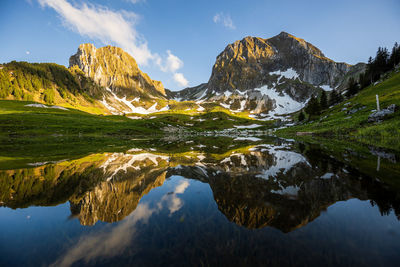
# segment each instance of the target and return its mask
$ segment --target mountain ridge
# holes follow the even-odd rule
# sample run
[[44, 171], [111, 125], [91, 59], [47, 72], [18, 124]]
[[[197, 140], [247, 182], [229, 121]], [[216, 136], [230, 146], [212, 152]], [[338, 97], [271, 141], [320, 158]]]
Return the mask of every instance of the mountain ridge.
[[[333, 61], [324, 55], [320, 49], [300, 38], [282, 31], [276, 36], [266, 39], [248, 36], [227, 46], [217, 57], [208, 83], [205, 95], [201, 94], [199, 90], [204, 90], [204, 85], [184, 89], [174, 94], [186, 100], [197, 100], [217, 102], [224, 107], [238, 111], [247, 110], [251, 113], [260, 114], [267, 119], [277, 118], [277, 115], [284, 115], [301, 109], [312, 95], [317, 95], [323, 90], [329, 91], [343, 86], [344, 77], [354, 68], [346, 63]], [[357, 65], [358, 70], [354, 73], [358, 73], [365, 68], [365, 63], [361, 66]], [[196, 99], [192, 96], [203, 96]]]
[[[2, 92], [2, 98], [22, 100], [34, 100], [41, 103], [66, 105], [79, 108], [85, 104], [90, 112], [91, 105], [97, 108], [96, 113], [110, 114], [148, 114], [173, 109], [174, 112], [187, 110], [189, 105], [194, 112], [209, 111], [201, 105], [211, 104], [232, 112], [244, 112], [254, 118], [266, 120], [286, 119], [287, 115], [300, 110], [312, 96], [317, 96], [324, 90], [337, 90], [342, 91], [349, 78], [365, 70], [365, 64], [361, 63], [354, 66], [344, 63], [338, 63], [326, 57], [320, 49], [300, 38], [282, 31], [277, 35], [267, 39], [249, 36], [230, 44], [217, 56], [208, 82], [178, 91], [172, 91], [164, 88], [162, 82], [153, 80], [139, 69], [135, 59], [122, 49], [114, 46], [108, 46], [97, 48], [92, 44], [81, 44], [69, 61], [69, 69], [54, 71], [51, 67], [48, 76], [53, 84], [49, 89], [36, 88], [35, 96], [31, 97], [27, 94], [10, 91]], [[68, 76], [67, 70], [75, 77], [69, 79], [76, 81], [72, 84], [65, 85], [60, 75]], [[67, 100], [72, 97], [65, 93], [72, 90], [72, 94], [82, 94], [81, 100]], [[48, 95], [55, 95], [54, 101], [49, 101]], [[13, 79], [2, 74], [8, 83]], [[21, 87], [29, 86], [22, 82]], [[78, 85], [83, 82], [85, 86]]]

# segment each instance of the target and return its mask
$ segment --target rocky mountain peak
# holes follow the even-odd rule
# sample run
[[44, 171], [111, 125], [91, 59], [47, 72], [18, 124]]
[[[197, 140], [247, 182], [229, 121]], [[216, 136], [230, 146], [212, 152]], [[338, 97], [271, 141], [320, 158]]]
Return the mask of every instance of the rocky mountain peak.
[[175, 95], [191, 100], [195, 99], [205, 101], [215, 102], [234, 111], [249, 111], [256, 114], [266, 115], [262, 118], [278, 118], [274, 115], [282, 115], [297, 111], [303, 107], [312, 95], [316, 95], [323, 90], [329, 91], [339, 87], [345, 81], [345, 77], [353, 66], [345, 63], [338, 63], [325, 56], [320, 49], [300, 38], [286, 32], [282, 32], [277, 35], [267, 39], [249, 36], [230, 44], [217, 56], [210, 79], [206, 85], [186, 89]]
[[316, 57], [327, 60], [328, 60], [332, 61], [324, 55], [321, 50], [316, 47], [310, 43], [306, 42], [305, 40], [285, 32], [282, 32], [276, 36], [272, 37], [267, 40], [275, 46], [286, 50], [282, 51], [283, 52], [291, 52], [287, 50], [290, 48], [293, 50], [295, 48], [303, 50], [304, 48], [304, 52], [306, 52]]
[[78, 48], [77, 53], [70, 57], [69, 64], [70, 68], [76, 66], [84, 72], [86, 76], [92, 78], [95, 82], [104, 87], [110, 88], [117, 95], [130, 97], [141, 96], [146, 96], [165, 97], [165, 92], [162, 82], [153, 80], [140, 70], [134, 58], [122, 49], [114, 46], [108, 46], [97, 49], [93, 44], [81, 44]]
[[267, 84], [269, 80], [267, 75], [276, 71], [285, 71], [288, 69], [292, 69], [297, 72], [300, 80], [316, 86], [325, 85], [331, 88], [338, 86], [341, 77], [350, 69], [350, 65], [343, 63], [337, 63], [325, 56], [318, 48], [302, 39], [294, 36], [285, 32], [279, 34], [269, 39], [248, 36], [243, 39], [228, 45], [222, 53], [217, 58], [209, 82], [209, 87], [217, 92], [221, 91], [237, 89], [241, 91], [259, 87]]

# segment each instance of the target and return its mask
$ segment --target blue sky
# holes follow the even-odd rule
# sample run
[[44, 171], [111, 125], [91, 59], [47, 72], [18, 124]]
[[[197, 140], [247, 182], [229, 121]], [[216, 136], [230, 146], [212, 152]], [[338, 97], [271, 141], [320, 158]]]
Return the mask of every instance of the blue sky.
[[266, 0], [242, 1], [202, 0], [198, 1], [176, 0], [1, 0], [0, 15], [0, 62], [8, 62], [12, 60], [34, 62], [53, 62], [67, 66], [69, 57], [75, 53], [79, 44], [90, 42], [99, 47], [109, 44], [119, 46], [131, 53], [138, 62], [141, 69], [149, 74], [151, 78], [162, 81], [165, 87], [174, 90], [196, 85], [208, 81], [216, 56], [230, 43], [248, 36], [268, 38], [285, 31], [304, 39], [320, 48], [325, 55], [337, 61], [353, 64], [361, 61], [365, 62], [370, 55], [374, 55], [378, 46], [387, 46], [390, 50], [395, 41], [400, 41], [400, 0], [362, 0], [310, 1], [272, 1]]

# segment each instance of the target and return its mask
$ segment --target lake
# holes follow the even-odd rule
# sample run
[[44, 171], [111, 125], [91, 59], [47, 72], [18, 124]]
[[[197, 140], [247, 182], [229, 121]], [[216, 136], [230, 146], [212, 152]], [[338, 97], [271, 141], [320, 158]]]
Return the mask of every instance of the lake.
[[3, 151], [0, 177], [0, 266], [123, 266], [127, 265], [148, 266], [323, 266], [397, 266], [400, 259], [400, 180], [399, 154], [343, 141], [300, 141], [255, 137], [228, 138], [200, 137], [186, 140], [169, 139], [155, 140], [136, 140], [132, 146], [118, 146], [106, 145], [108, 149], [64, 154], [61, 145], [46, 157], [46, 150], [35, 159], [29, 151], [21, 151], [19, 155], [7, 156]]

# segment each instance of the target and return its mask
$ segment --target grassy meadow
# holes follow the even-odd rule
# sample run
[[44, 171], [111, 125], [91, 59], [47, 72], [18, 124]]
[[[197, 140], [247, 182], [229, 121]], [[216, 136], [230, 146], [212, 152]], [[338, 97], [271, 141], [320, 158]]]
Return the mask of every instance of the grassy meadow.
[[[392, 149], [400, 150], [400, 111], [400, 72], [389, 73], [387, 78], [376, 84], [368, 87], [349, 99], [324, 111], [319, 117], [311, 121], [305, 122], [295, 126], [277, 130], [276, 135], [286, 137], [295, 137], [297, 132], [309, 132], [315, 135], [331, 138], [356, 140], [360, 142]], [[384, 121], [379, 123], [372, 123], [368, 122], [368, 117], [376, 108], [376, 95], [379, 95], [380, 105], [381, 109], [387, 108], [389, 105], [394, 104], [398, 107], [395, 113], [386, 117]]]

